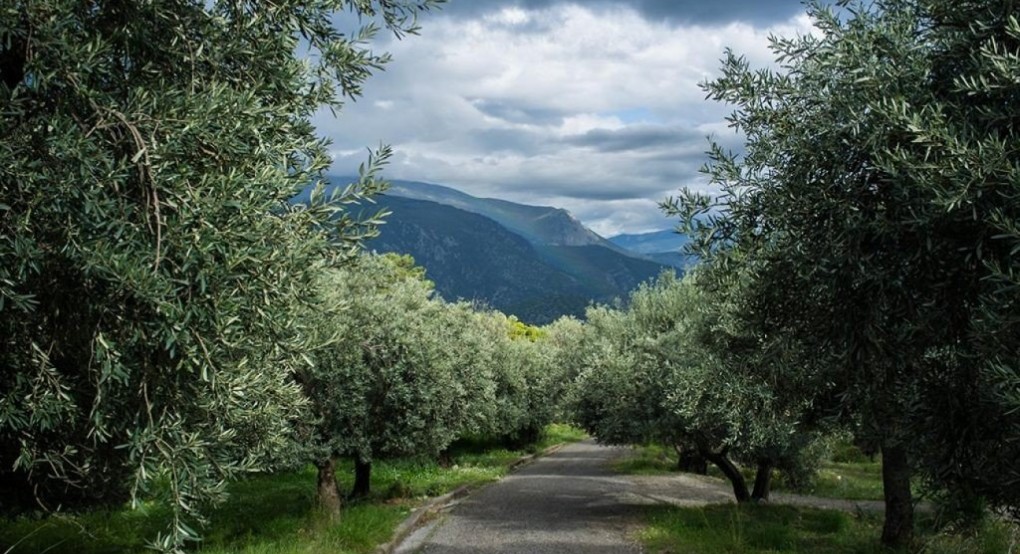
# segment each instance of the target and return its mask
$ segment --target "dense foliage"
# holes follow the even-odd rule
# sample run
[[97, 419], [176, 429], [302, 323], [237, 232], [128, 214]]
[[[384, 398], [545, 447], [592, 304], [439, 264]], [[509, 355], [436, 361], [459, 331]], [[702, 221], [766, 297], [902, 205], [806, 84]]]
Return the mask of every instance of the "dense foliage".
[[465, 374], [453, 366], [461, 362], [455, 333], [465, 324], [467, 312], [431, 297], [431, 284], [385, 258], [363, 257], [353, 266], [326, 276], [321, 286], [321, 303], [331, 316], [322, 320], [322, 331], [333, 337], [329, 344], [316, 350], [314, 367], [301, 372], [298, 377], [318, 416], [312, 458], [320, 470], [320, 500], [333, 511], [339, 510], [339, 491], [335, 491], [333, 459], [341, 455], [354, 458], [359, 471], [354, 493], [366, 495], [372, 460], [384, 457], [437, 454], [455, 438], [463, 406], [471, 401], [458, 377]]
[[334, 28], [346, 11], [400, 34], [415, 30], [415, 16], [438, 2], [298, 2], [275, 6], [254, 2], [86, 3], [53, 1], [5, 5], [0, 12], [0, 98], [4, 104], [0, 161], [0, 509], [16, 513], [37, 504], [49, 510], [159, 498], [173, 505], [173, 522], [156, 546], [171, 550], [196, 537], [204, 507], [223, 498], [226, 481], [244, 472], [309, 461], [320, 467], [320, 501], [337, 510], [341, 499], [332, 470], [336, 457], [351, 457], [359, 470], [355, 492], [365, 493], [372, 460], [396, 456], [436, 456], [456, 438], [481, 435], [531, 439], [553, 417], [558, 379], [541, 333], [501, 314], [443, 302], [409, 259], [354, 255], [377, 221], [352, 219], [347, 206], [383, 188], [375, 176], [389, 152], [371, 157], [359, 180], [326, 196], [321, 185], [295, 202], [328, 164], [326, 146], [308, 122], [314, 111], [356, 96], [363, 81], [389, 59], [366, 49], [374, 24], [348, 36]]
[[716, 269], [747, 272], [747, 317], [758, 318], [774, 337], [784, 337], [815, 361], [811, 365], [836, 391], [827, 407], [835, 415], [860, 421], [859, 434], [882, 446], [886, 501], [885, 544], [909, 543], [912, 530], [911, 474], [919, 470], [931, 486], [974, 508], [983, 500], [1014, 509], [1020, 496], [1017, 460], [1018, 398], [1017, 227], [1020, 160], [1016, 146], [1020, 24], [1012, 1], [882, 0], [867, 3], [841, 2], [837, 11], [813, 7], [817, 34], [773, 41], [779, 70], [752, 70], [743, 59], [729, 53], [720, 78], [707, 86], [710, 96], [737, 106], [730, 122], [746, 136], [746, 152], [738, 156], [715, 147], [709, 173], [724, 192], [716, 199], [689, 194], [666, 207], [687, 217], [688, 229], [701, 232], [701, 253]]
[[[803, 467], [802, 450], [816, 437], [807, 411], [816, 393], [809, 393], [803, 382], [786, 375], [786, 364], [795, 363], [794, 357], [767, 343], [744, 322], [735, 320], [734, 298], [733, 283], [716, 283], [716, 289], [708, 289], [709, 277], [697, 271], [680, 280], [669, 272], [633, 293], [626, 309], [593, 308], [589, 313], [580, 355], [573, 357], [578, 378], [572, 395], [574, 411], [579, 423], [602, 442], [621, 444], [660, 442], [676, 448], [682, 468], [704, 472], [705, 461], [715, 464], [732, 483], [736, 500], [768, 499], [772, 470], [779, 468], [798, 476]], [[734, 460], [758, 467], [758, 477], [751, 491]]]
[[319, 503], [333, 514], [339, 514], [344, 494], [338, 490], [334, 475], [336, 458], [353, 458], [356, 472], [352, 497], [368, 495], [372, 461], [396, 457], [437, 457], [457, 438], [487, 436], [514, 442], [535, 441], [540, 430], [554, 419], [558, 386], [563, 382], [551, 361], [554, 344], [545, 342], [544, 333], [497, 312], [478, 311], [466, 303], [449, 303], [434, 295], [433, 287], [409, 257], [363, 255], [346, 267], [325, 273], [318, 288], [320, 346], [311, 353], [312, 364], [298, 372], [298, 379], [314, 413], [313, 424], [299, 423], [303, 456], [319, 468]]
[[[306, 210], [287, 201], [329, 165], [325, 142], [315, 136], [309, 117], [321, 107], [339, 108], [386, 59], [363, 46], [375, 27], [347, 36], [333, 27], [337, 10], [380, 19], [394, 32], [413, 30], [414, 16], [434, 2], [326, 1], [279, 3], [236, 1], [139, 2], [13, 1], [0, 9], [0, 291], [0, 505], [8, 510], [37, 502], [47, 508], [120, 501], [162, 491], [176, 507], [174, 525], [159, 543], [169, 548], [195, 535], [186, 517], [221, 495], [225, 479], [263, 464], [266, 455], [286, 445], [290, 419], [301, 414], [303, 400], [290, 375], [304, 362], [298, 353], [312, 346], [303, 328], [302, 303], [324, 267], [345, 256], [366, 233], [360, 223], [321, 202]], [[361, 179], [337, 198], [343, 204], [378, 188], [375, 158]]]

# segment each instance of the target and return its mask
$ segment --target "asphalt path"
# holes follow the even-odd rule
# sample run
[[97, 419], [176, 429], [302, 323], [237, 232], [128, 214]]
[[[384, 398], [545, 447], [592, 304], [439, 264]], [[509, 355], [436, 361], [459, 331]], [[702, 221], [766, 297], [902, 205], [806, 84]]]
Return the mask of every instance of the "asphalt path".
[[630, 537], [640, 523], [640, 495], [631, 480], [612, 472], [610, 462], [629, 453], [626, 449], [602, 447], [589, 440], [569, 445], [550, 455], [539, 458], [500, 481], [473, 493], [429, 526], [420, 530], [399, 548], [397, 552], [419, 552], [431, 554], [568, 553], [640, 553], [642, 548]]
[[[569, 445], [552, 454], [538, 458], [500, 481], [482, 488], [455, 504], [437, 518], [418, 529], [395, 549], [396, 554], [423, 553], [435, 554], [560, 553], [628, 554], [643, 552], [633, 537], [642, 526], [642, 508], [653, 504], [690, 507], [733, 502], [732, 488], [725, 480], [686, 473], [672, 473], [664, 475], [618, 475], [611, 470], [613, 460], [633, 454], [630, 449], [599, 446], [590, 440]], [[774, 492], [769, 502], [854, 512], [883, 510], [882, 502], [819, 498]]]

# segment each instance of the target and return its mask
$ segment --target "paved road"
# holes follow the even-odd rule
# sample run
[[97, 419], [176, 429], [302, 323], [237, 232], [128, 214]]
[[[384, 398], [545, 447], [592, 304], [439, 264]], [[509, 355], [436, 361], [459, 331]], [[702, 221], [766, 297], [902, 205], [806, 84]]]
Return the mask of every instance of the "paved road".
[[640, 547], [628, 536], [639, 522], [638, 506], [643, 503], [630, 480], [611, 471], [609, 464], [614, 458], [627, 455], [627, 450], [598, 446], [589, 440], [567, 446], [552, 455], [540, 458], [497, 483], [488, 486], [470, 495], [430, 528], [424, 529], [402, 545], [398, 552], [419, 552], [433, 554], [557, 553], [622, 554], [642, 552]]
[[[722, 479], [684, 473], [627, 476], [614, 474], [610, 468], [612, 460], [632, 454], [629, 449], [601, 447], [591, 440], [566, 446], [552, 455], [540, 458], [500, 481], [473, 493], [446, 514], [414, 532], [396, 550], [397, 554], [423, 553], [432, 554], [525, 554], [562, 553], [625, 554], [641, 552], [640, 546], [628, 538], [641, 526], [641, 507], [652, 505], [699, 506], [733, 501], [732, 487]], [[882, 510], [882, 502], [829, 499], [787, 494], [773, 494], [771, 502], [847, 511]]]

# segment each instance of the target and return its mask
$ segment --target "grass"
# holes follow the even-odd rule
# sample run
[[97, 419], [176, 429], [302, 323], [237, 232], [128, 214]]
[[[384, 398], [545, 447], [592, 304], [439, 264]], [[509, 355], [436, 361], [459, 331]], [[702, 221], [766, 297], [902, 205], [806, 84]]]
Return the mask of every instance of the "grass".
[[922, 552], [929, 554], [1010, 554], [1020, 552], [1020, 524], [1011, 524], [995, 519], [987, 519], [978, 528], [968, 531], [956, 533], [951, 530], [927, 536], [922, 536], [919, 541]]
[[649, 508], [646, 517], [648, 524], [639, 537], [651, 553], [769, 553], [806, 552], [823, 554], [830, 553], [868, 553], [881, 552], [877, 545], [879, 521], [833, 511], [775, 505], [746, 505], [719, 504], [696, 508], [686, 508], [659, 506]]
[[[696, 508], [665, 506], [650, 507], [645, 514], [646, 526], [639, 537], [650, 552], [714, 554], [731, 553], [889, 553], [877, 543], [881, 532], [881, 514], [855, 513], [771, 504], [717, 504]], [[975, 529], [963, 532], [946, 529], [939, 531], [931, 513], [918, 513], [916, 522], [919, 534], [915, 551], [927, 554], [1020, 554], [1020, 526], [990, 518]], [[845, 449], [838, 449], [834, 460], [823, 463], [812, 485], [807, 490], [791, 491], [780, 476], [773, 480], [773, 490], [849, 500], [882, 500], [881, 464], [879, 459], [873, 459]], [[629, 474], [656, 475], [676, 473], [676, 455], [672, 450], [658, 445], [637, 447], [635, 455], [615, 463], [615, 470]], [[718, 470], [710, 466], [709, 475], [722, 478]], [[744, 469], [750, 485], [754, 470]]]
[[[582, 432], [565, 425], [552, 425], [546, 429], [540, 442], [521, 450], [510, 450], [488, 443], [462, 443], [451, 448], [451, 461], [446, 468], [435, 461], [407, 459], [374, 463], [371, 498], [345, 507], [340, 521], [333, 521], [317, 512], [314, 507], [316, 474], [314, 468], [256, 476], [231, 484], [229, 500], [209, 514], [210, 524], [203, 532], [204, 541], [191, 550], [205, 554], [356, 554], [373, 552], [376, 547], [390, 539], [396, 526], [426, 497], [440, 495], [464, 485], [478, 485], [497, 480], [507, 473], [510, 464], [523, 455], [556, 445], [586, 438]], [[168, 513], [159, 503], [144, 503], [139, 509], [99, 510], [81, 514], [38, 517], [27, 516], [12, 520], [0, 519], [0, 554], [116, 554], [145, 551], [146, 542], [165, 529]], [[346, 490], [351, 486], [352, 464], [343, 464], [338, 469], [338, 477]]]
[[588, 435], [582, 430], [576, 427], [570, 425], [554, 423], [546, 427], [541, 438], [533, 447], [534, 452], [541, 451], [558, 444], [562, 444], [576, 442], [587, 439]]
[[[828, 498], [839, 498], [851, 500], [883, 500], [883, 490], [881, 470], [881, 461], [873, 462], [826, 462], [822, 464], [813, 482], [807, 489], [799, 491], [788, 491]], [[782, 478], [775, 480], [775, 490], [782, 491], [788, 488]]]
[[633, 455], [625, 457], [614, 462], [613, 469], [620, 473], [635, 475], [659, 475], [677, 473], [676, 453], [658, 444], [649, 444], [635, 447]]
[[[662, 506], [649, 507], [645, 515], [647, 525], [638, 536], [650, 553], [728, 554], [733, 553], [819, 553], [875, 554], [894, 552], [881, 546], [878, 541], [881, 530], [881, 514], [851, 513], [828, 510], [768, 504], [758, 505], [715, 504], [697, 508]], [[991, 519], [969, 533], [931, 532], [931, 522], [923, 519], [919, 523], [920, 534], [914, 551], [926, 554], [1003, 554], [1016, 552], [1020, 545], [1020, 527]]]

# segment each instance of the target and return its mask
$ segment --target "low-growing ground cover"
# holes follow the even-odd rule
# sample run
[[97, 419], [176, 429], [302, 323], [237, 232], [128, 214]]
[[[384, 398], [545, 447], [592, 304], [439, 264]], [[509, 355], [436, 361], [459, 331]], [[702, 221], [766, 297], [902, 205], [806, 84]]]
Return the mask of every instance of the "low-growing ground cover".
[[[882, 527], [881, 512], [841, 511], [775, 503], [771, 504], [713, 504], [697, 507], [683, 507], [663, 505], [649, 507], [645, 513], [646, 526], [638, 535], [650, 552], [711, 554], [720, 553], [774, 553], [797, 552], [826, 553], [872, 553], [891, 552], [875, 540]], [[774, 491], [794, 493], [828, 499], [859, 500], [882, 500], [881, 459], [872, 459], [846, 448], [835, 448], [833, 459], [822, 463], [813, 482], [805, 490], [792, 490], [779, 475], [774, 481]], [[914, 551], [930, 554], [1005, 554], [1020, 551], [1020, 526], [991, 517], [975, 529], [958, 533], [948, 529], [937, 530], [936, 514], [929, 510], [917, 515], [918, 534]], [[634, 455], [616, 462], [615, 469], [623, 473], [651, 476], [677, 473], [675, 452], [659, 445], [646, 445], [635, 448]], [[728, 489], [729, 485], [715, 468], [710, 467], [709, 475], [718, 478], [720, 489]], [[753, 480], [753, 473], [744, 468], [745, 477]]]
[[[430, 460], [402, 460], [380, 461], [372, 475], [372, 494], [368, 499], [346, 506], [339, 520], [333, 521], [315, 511], [315, 469], [310, 466], [301, 470], [256, 476], [231, 484], [229, 500], [210, 514], [210, 526], [203, 531], [204, 541], [193, 550], [207, 554], [243, 553], [248, 554], [342, 554], [372, 552], [376, 546], [389, 540], [395, 528], [425, 497], [443, 494], [464, 485], [477, 485], [497, 480], [506, 474], [511, 463], [527, 453], [540, 451], [557, 444], [584, 439], [584, 434], [569, 426], [553, 424], [547, 428], [539, 442], [514, 450], [480, 442], [453, 445], [446, 463]], [[147, 502], [139, 508], [89, 512], [82, 514], [0, 520], [0, 554], [114, 554], [143, 551], [148, 541], [164, 528], [169, 512], [156, 502]], [[346, 490], [350, 488], [353, 471], [350, 463], [339, 465], [338, 476]]]
[[775, 505], [746, 505], [715, 504], [702, 507], [686, 508], [667, 506], [650, 507], [646, 514], [648, 525], [639, 535], [651, 552], [741, 553], [762, 552], [863, 553], [880, 551], [874, 537], [880, 521], [869, 519], [858, 519], [851, 515], [834, 511]]
[[[864, 554], [893, 552], [878, 544], [874, 537], [881, 531], [881, 514], [853, 513], [780, 505], [756, 505], [715, 504], [702, 507], [684, 508], [669, 506], [648, 507], [646, 514], [647, 525], [638, 536], [650, 552], [712, 554], [763, 553]], [[1017, 526], [995, 520], [987, 522], [975, 531], [958, 535], [946, 533], [920, 533], [915, 550], [926, 554], [1003, 554], [1016, 551], [1020, 543]], [[930, 528], [930, 522], [921, 521], [919, 527]]]

